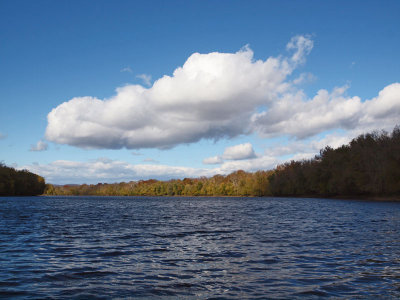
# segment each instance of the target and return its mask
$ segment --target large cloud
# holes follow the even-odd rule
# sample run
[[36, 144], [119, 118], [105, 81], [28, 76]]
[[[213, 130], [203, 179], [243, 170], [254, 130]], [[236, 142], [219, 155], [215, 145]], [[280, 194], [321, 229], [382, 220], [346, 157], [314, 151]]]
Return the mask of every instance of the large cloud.
[[[333, 129], [343, 129], [356, 134], [375, 129], [391, 130], [399, 121], [400, 107], [400, 83], [394, 83], [384, 88], [376, 98], [364, 101], [356, 96], [347, 96], [347, 87], [336, 88], [332, 92], [322, 89], [311, 99], [296, 85], [303, 80], [301, 76], [293, 81], [288, 77], [299, 64], [304, 63], [306, 55], [312, 50], [313, 42], [306, 36], [296, 36], [287, 44], [287, 51], [293, 51], [292, 56], [271, 57], [265, 60], [254, 60], [252, 51], [248, 46], [235, 53], [226, 53], [192, 54], [183, 65], [175, 70], [172, 76], [165, 76], [157, 80], [148, 88], [138, 85], [129, 85], [117, 89], [114, 97], [102, 100], [92, 97], [77, 97], [61, 104], [48, 114], [47, 139], [56, 143], [73, 145], [84, 148], [106, 148], [110, 149], [129, 148], [170, 148], [182, 143], [193, 143], [203, 139], [231, 138], [242, 134], [257, 133], [264, 137], [285, 135], [302, 139]], [[221, 158], [215, 157], [204, 160], [205, 163], [219, 163]]]
[[183, 143], [191, 143], [204, 139], [218, 139], [224, 137], [232, 137], [249, 132], [251, 117], [260, 106], [269, 105], [290, 87], [286, 80], [296, 66], [304, 61], [304, 57], [311, 49], [313, 45], [311, 40], [303, 36], [297, 36], [290, 41], [287, 48], [295, 53], [290, 57], [271, 57], [265, 60], [254, 60], [252, 51], [248, 46], [235, 53], [215, 53], [203, 54], [195, 53], [190, 56], [182, 67], [177, 68], [171, 76], [165, 76], [156, 81], [151, 88], [145, 88], [139, 85], [129, 85], [117, 89], [115, 96], [109, 99], [101, 100], [94, 97], [76, 97], [54, 108], [48, 115], [48, 125], [46, 131], [46, 139], [61, 144], [67, 144], [85, 148], [109, 148], [113, 149], [124, 148], [168, 148]]

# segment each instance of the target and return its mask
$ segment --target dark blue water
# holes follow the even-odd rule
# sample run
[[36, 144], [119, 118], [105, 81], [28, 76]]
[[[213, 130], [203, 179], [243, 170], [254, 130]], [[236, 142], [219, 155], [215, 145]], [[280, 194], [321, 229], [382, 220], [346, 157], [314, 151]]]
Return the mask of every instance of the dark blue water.
[[278, 298], [361, 297], [372, 296], [400, 298], [400, 203], [317, 199], [231, 198], [199, 198], [33, 197], [20, 198], [0, 198], [0, 297], [33, 298], [160, 298]]

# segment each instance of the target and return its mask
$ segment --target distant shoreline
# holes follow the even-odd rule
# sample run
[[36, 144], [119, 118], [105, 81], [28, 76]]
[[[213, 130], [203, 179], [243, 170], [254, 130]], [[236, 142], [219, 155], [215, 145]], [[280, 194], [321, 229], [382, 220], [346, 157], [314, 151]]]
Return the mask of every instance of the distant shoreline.
[[[46, 197], [69, 197], [73, 198], [80, 197], [117, 197], [121, 198], [132, 197], [137, 197], [142, 198], [146, 197], [169, 198], [283, 198], [298, 198], [321, 199], [344, 200], [358, 200], [362, 201], [385, 202], [400, 202], [400, 196], [358, 196], [360, 197], [352, 196], [313, 196], [307, 195], [301, 196], [295, 195], [297, 196], [241, 196], [219, 195], [157, 195], [48, 195], [44, 194], [37, 196]], [[7, 197], [6, 195], [1, 197]], [[23, 196], [17, 196], [20, 197], [25, 197]]]

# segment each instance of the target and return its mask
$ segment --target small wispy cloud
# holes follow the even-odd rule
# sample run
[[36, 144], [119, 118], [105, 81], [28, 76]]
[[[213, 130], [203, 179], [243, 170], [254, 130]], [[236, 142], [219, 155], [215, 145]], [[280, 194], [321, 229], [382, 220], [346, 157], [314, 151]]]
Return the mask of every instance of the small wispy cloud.
[[142, 153], [133, 151], [134, 152], [131, 152], [132, 155], [137, 156], [144, 155]]
[[124, 72], [133, 73], [132, 69], [128, 66], [129, 67], [126, 67], [120, 70], [120, 72]]
[[152, 79], [151, 75], [144, 74], [140, 74], [135, 77], [138, 78], [142, 80], [144, 84], [148, 85], [146, 86], [151, 86], [151, 77]]
[[300, 85], [298, 84], [308, 83], [312, 82], [316, 80], [316, 78], [313, 74], [309, 73], [302, 73], [302, 74], [292, 81], [294, 85]]
[[0, 140], [3, 139], [5, 139], [7, 136], [8, 135], [2, 134], [0, 131]]
[[158, 163], [160, 162], [156, 160], [151, 158], [146, 158], [142, 160], [144, 161], [142, 162], [145, 162]]
[[39, 151], [46, 151], [48, 148], [48, 144], [45, 142], [41, 140], [39, 141], [38, 141], [36, 145], [31, 145], [30, 151], [38, 152]]

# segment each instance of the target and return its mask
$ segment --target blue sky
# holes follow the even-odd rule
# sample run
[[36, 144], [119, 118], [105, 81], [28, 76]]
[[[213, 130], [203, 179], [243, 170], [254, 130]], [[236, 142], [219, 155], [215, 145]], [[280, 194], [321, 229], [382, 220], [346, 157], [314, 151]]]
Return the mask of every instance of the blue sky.
[[400, 46], [400, 1], [8, 1], [2, 0], [0, 6], [0, 158], [5, 164], [20, 168], [26, 168], [43, 176], [51, 183], [81, 183], [112, 182], [153, 178], [159, 179], [208, 176], [218, 173], [226, 174], [236, 169], [248, 170], [269, 169], [286, 160], [311, 157], [327, 144], [336, 147], [363, 132], [379, 129], [391, 130], [400, 120], [400, 61], [398, 57]]

